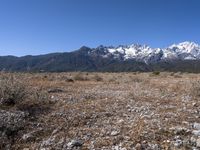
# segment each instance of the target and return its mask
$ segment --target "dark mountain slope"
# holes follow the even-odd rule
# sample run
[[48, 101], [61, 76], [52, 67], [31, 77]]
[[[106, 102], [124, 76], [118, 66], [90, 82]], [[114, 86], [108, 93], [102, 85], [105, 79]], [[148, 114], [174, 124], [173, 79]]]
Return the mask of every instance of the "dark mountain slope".
[[[200, 72], [200, 60], [194, 60], [172, 59], [155, 59], [147, 63], [143, 61], [132, 58], [133, 59], [124, 59], [122, 54], [117, 52], [113, 53], [109, 53], [108, 47], [101, 46], [95, 49], [92, 49], [84, 46], [78, 50], [73, 52], [59, 53], [55, 53], [43, 55], [33, 56], [16, 57], [12, 56], [0, 56], [0, 70], [9, 71], [30, 71], [37, 72], [41, 71], [52, 72], [77, 71], [90, 71], [113, 72], [118, 72], [141, 71], [171, 71], [175, 72], [179, 71], [184, 72]], [[150, 58], [154, 58], [152, 55]], [[158, 57], [159, 52], [156, 56]]]

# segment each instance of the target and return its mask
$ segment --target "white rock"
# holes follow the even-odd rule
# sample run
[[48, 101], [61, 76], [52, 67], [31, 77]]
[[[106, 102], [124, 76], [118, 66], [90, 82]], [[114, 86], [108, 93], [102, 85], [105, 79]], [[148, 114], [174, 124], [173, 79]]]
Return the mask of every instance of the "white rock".
[[117, 124], [118, 123], [123, 123], [124, 121], [125, 120], [122, 119], [118, 120]]
[[177, 147], [181, 147], [183, 143], [183, 141], [179, 139], [180, 140], [176, 140], [174, 143], [174, 146]]
[[194, 107], [197, 107], [197, 103], [193, 102], [195, 103], [192, 103], [193, 108]]
[[73, 140], [66, 145], [70, 148], [77, 147], [81, 147], [83, 144], [84, 143], [80, 140]]
[[142, 147], [143, 146], [139, 143], [138, 142], [135, 146], [135, 148], [136, 150], [140, 150]]
[[41, 143], [41, 147], [44, 147], [53, 145], [55, 142], [55, 137], [51, 137], [49, 138], [46, 140], [45, 140]]
[[196, 147], [200, 148], [200, 138], [198, 138], [196, 142]]
[[197, 136], [200, 136], [200, 130], [193, 130], [192, 133]]
[[111, 136], [117, 136], [119, 133], [119, 131], [112, 131], [111, 134]]
[[24, 134], [22, 137], [22, 138], [24, 141], [28, 141], [34, 138], [32, 134], [30, 133], [26, 133], [28, 134]]
[[190, 139], [191, 144], [195, 145], [197, 140], [196, 138], [192, 136]]
[[200, 130], [200, 123], [196, 123], [196, 121], [193, 125], [193, 128], [199, 130]]

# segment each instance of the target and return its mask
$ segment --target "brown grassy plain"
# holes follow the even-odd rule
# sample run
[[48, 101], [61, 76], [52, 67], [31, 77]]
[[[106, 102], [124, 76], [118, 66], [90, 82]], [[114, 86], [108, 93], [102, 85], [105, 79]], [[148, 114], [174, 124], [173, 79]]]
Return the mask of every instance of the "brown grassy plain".
[[[162, 72], [158, 75], [151, 73], [90, 73], [84, 72], [80, 73], [73, 73], [0, 73], [1, 79], [6, 76], [14, 76], [14, 80], [19, 80], [25, 86], [29, 96], [24, 98], [23, 102], [17, 103], [13, 106], [0, 107], [4, 111], [23, 111], [28, 113], [24, 128], [17, 133], [11, 145], [11, 149], [40, 149], [44, 148], [49, 149], [69, 149], [69, 144], [71, 140], [75, 139], [83, 141], [83, 145], [76, 149], [93, 149], [97, 150], [104, 149], [112, 150], [147, 149], [191, 149], [197, 146], [198, 143], [192, 143], [191, 138], [198, 140], [198, 136], [193, 134], [193, 123], [200, 123], [200, 116], [199, 112], [200, 108], [200, 74], [178, 73]], [[30, 137], [23, 139], [22, 137], [30, 132]], [[181, 140], [179, 145], [178, 140]]]

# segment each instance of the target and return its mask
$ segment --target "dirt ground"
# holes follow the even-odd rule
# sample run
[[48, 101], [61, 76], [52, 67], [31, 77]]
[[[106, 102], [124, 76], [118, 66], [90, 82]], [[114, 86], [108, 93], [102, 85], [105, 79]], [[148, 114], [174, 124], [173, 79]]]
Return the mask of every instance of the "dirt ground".
[[[22, 120], [25, 122], [19, 130], [13, 136], [11, 141], [9, 137], [4, 138], [2, 130], [0, 141], [4, 142], [1, 147], [4, 149], [57, 150], [79, 149], [88, 150], [146, 150], [157, 150], [161, 149], [170, 150], [182, 149], [180, 150], [200, 149], [200, 74], [159, 72], [141, 73], [137, 72], [133, 73], [96, 73], [78, 72], [75, 73], [1, 73], [0, 77], [7, 76], [15, 76], [15, 79], [21, 81], [29, 91], [33, 91], [39, 98], [27, 99], [22, 102], [12, 106], [6, 107], [0, 105], [0, 109], [2, 114], [6, 112], [16, 114], [16, 112], [22, 112], [26, 115]], [[10, 140], [7, 143], [2, 139]], [[0, 129], [4, 127], [0, 123]], [[34, 94], [29, 92], [30, 97]]]

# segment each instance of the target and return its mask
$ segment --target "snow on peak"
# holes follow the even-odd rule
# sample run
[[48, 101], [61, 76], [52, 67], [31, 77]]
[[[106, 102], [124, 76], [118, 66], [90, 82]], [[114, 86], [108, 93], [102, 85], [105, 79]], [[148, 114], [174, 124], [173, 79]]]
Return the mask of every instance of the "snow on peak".
[[187, 42], [178, 43], [180, 44], [174, 44], [168, 48], [170, 49], [176, 53], [180, 55], [183, 54], [187, 54], [192, 56], [185, 58], [186, 59], [190, 58], [194, 57], [192, 58], [199, 57], [200, 59], [200, 46], [197, 44], [193, 42], [185, 41]]
[[125, 60], [132, 59], [133, 59], [146, 62], [154, 62], [159, 61], [165, 59], [176, 59], [189, 60], [200, 59], [200, 45], [197, 44], [193, 42], [187, 41], [181, 43], [172, 45], [167, 48], [151, 48], [150, 46], [146, 45], [135, 44], [127, 45], [121, 45], [116, 47], [110, 46], [111, 47], [106, 47], [102, 46], [95, 49], [93, 50], [100, 50], [104, 51], [101, 53], [98, 51], [98, 54], [101, 54], [101, 56], [106, 58], [111, 57], [115, 59]]
[[194, 49], [199, 49], [200, 47], [199, 45], [193, 42], [186, 41], [178, 44], [174, 44], [168, 48], [172, 49], [176, 49], [183, 50], [187, 52], [190, 52]]
[[108, 52], [114, 55], [120, 54], [123, 55], [123, 56], [125, 60], [128, 59], [137, 58], [142, 56], [146, 56], [152, 53], [156, 53], [157, 49], [153, 49], [146, 45], [132, 44], [133, 45], [125, 46], [120, 46], [116, 47], [108, 48]]

